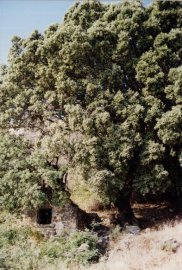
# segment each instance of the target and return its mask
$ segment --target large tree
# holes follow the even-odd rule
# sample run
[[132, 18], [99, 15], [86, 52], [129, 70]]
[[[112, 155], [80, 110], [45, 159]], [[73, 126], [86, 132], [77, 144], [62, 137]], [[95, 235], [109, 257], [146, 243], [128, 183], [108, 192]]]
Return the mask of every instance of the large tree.
[[[60, 174], [56, 186], [48, 184], [53, 193], [59, 183], [60, 188], [66, 185], [70, 174], [77, 171], [87, 185], [91, 192], [95, 192], [103, 203], [107, 204], [114, 203], [126, 218], [132, 221], [132, 213], [129, 202], [132, 192], [136, 191], [142, 194], [162, 194], [167, 192], [180, 195], [182, 190], [181, 171], [181, 131], [182, 107], [181, 103], [182, 71], [181, 63], [182, 55], [181, 46], [182, 40], [181, 23], [182, 3], [178, 1], [157, 1], [146, 9], [140, 1], [127, 1], [113, 5], [106, 5], [94, 0], [88, 0], [74, 5], [65, 16], [63, 24], [49, 26], [43, 35], [36, 31], [27, 39], [13, 38], [9, 58], [8, 68], [4, 68], [1, 86], [1, 111], [0, 118], [1, 128], [5, 130], [22, 128], [40, 132], [36, 144], [31, 143], [31, 155], [37, 151], [47, 160], [47, 164]], [[0, 193], [10, 199], [8, 189], [2, 189]], [[2, 176], [2, 182], [6, 181], [7, 177]], [[39, 168], [39, 159], [35, 165]]]

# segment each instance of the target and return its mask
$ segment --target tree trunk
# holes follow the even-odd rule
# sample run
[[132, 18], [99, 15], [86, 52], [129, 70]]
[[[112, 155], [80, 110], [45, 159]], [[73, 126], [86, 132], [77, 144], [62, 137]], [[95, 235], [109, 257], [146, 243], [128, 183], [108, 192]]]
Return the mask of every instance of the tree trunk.
[[127, 223], [131, 224], [135, 224], [137, 223], [137, 219], [135, 218], [134, 213], [131, 206], [131, 201], [132, 191], [128, 190], [129, 191], [124, 191], [120, 193], [120, 194], [115, 202], [115, 206], [117, 207], [119, 214], [118, 212], [118, 217], [116, 218], [118, 223], [123, 226], [123, 225]]

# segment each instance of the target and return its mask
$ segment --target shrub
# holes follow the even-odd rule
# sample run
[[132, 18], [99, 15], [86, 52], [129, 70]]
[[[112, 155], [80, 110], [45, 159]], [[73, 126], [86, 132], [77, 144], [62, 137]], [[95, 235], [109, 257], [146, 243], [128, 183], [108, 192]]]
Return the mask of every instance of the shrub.
[[49, 257], [49, 261], [50, 261], [57, 258], [62, 260], [66, 265], [77, 263], [85, 265], [92, 261], [94, 261], [98, 259], [99, 255], [99, 251], [97, 242], [98, 240], [96, 235], [89, 231], [78, 231], [73, 233], [72, 233], [65, 238], [66, 237], [61, 236], [58, 238], [54, 238], [49, 240], [45, 243], [42, 245], [41, 256], [45, 257]]
[[117, 241], [119, 238], [121, 234], [121, 227], [118, 225], [117, 225], [110, 230], [110, 240], [114, 241], [112, 242], [117, 242]]

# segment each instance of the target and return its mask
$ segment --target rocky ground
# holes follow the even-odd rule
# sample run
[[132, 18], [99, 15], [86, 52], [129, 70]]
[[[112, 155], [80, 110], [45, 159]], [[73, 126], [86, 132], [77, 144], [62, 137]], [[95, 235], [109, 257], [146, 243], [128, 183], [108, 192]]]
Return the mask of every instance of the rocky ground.
[[121, 232], [115, 241], [110, 241], [110, 246], [107, 254], [101, 258], [99, 263], [93, 265], [88, 269], [93, 270], [136, 270], [177, 270], [182, 269], [182, 222], [177, 220], [176, 222], [164, 224], [160, 226], [157, 230], [152, 228], [148, 228], [140, 232], [134, 233], [130, 230]]
[[176, 208], [174, 209], [170, 204], [164, 203], [159, 204], [134, 204], [133, 209], [138, 220], [139, 225], [131, 226], [127, 224], [122, 229], [118, 226], [112, 227], [109, 222], [109, 218], [112, 212], [108, 211], [103, 211], [98, 213], [102, 220], [108, 230], [101, 230], [100, 240], [101, 244], [106, 243], [106, 252], [100, 259], [99, 263], [93, 265], [88, 269], [93, 270], [141, 270], [177, 270], [182, 269], [182, 214], [181, 209]]

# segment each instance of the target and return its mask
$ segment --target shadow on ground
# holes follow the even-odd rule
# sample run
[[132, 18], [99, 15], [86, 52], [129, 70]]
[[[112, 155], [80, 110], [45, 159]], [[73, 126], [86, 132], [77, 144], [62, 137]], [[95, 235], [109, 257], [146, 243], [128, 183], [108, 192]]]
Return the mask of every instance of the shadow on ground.
[[134, 212], [137, 219], [141, 228], [142, 229], [154, 227], [157, 227], [161, 225], [170, 221], [171, 222], [178, 220], [182, 220], [182, 211], [181, 207], [177, 207], [173, 208], [173, 206], [168, 203], [151, 204], [147, 203], [149, 204], [134, 204], [133, 207]]

